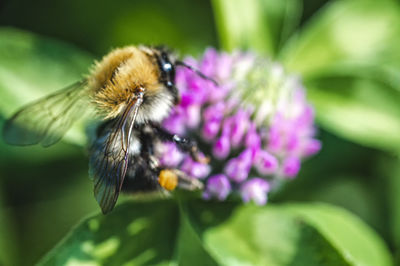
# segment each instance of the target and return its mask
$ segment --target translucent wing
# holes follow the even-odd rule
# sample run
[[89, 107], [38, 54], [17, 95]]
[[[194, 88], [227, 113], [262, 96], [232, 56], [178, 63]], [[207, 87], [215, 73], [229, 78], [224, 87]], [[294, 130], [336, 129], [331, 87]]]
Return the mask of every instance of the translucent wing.
[[114, 208], [126, 174], [128, 164], [130, 140], [132, 131], [138, 110], [143, 100], [143, 93], [139, 93], [130, 102], [121, 116], [116, 119], [104, 137], [97, 140], [91, 148], [91, 153], [89, 167], [90, 174], [94, 182], [94, 191], [95, 197], [104, 214], [108, 213]]
[[84, 113], [88, 110], [89, 99], [87, 81], [80, 81], [66, 88], [30, 104], [27, 105], [13, 115], [10, 119], [5, 122], [3, 130], [3, 137], [6, 142], [13, 145], [31, 145], [40, 143], [46, 147], [58, 142], [75, 121], [82, 117]]

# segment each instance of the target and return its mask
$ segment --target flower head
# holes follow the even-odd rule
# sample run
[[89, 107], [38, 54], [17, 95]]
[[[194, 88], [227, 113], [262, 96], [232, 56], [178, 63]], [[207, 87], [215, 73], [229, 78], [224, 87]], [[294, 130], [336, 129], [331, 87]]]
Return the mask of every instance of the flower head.
[[173, 110], [169, 117], [162, 124], [169, 131], [196, 139], [202, 151], [210, 151], [205, 155], [212, 159], [209, 165], [193, 161], [191, 157], [180, 152], [173, 143], [165, 143], [158, 149], [161, 165], [179, 168], [190, 176], [203, 180], [205, 187], [203, 195], [205, 199], [215, 198], [223, 201], [230, 195], [235, 193], [241, 196], [244, 202], [252, 201], [260, 205], [267, 203], [267, 194], [274, 185], [285, 179], [295, 178], [300, 169], [302, 159], [318, 152], [322, 144], [315, 138], [314, 113], [312, 106], [306, 100], [305, 90], [298, 77], [286, 74], [282, 66], [251, 53], [220, 53], [213, 49], [207, 49], [202, 59], [186, 58], [186, 63], [198, 69], [207, 76], [217, 81], [218, 85], [201, 77], [188, 68], [178, 68], [176, 75], [176, 83], [181, 95], [181, 102]]
[[267, 200], [267, 192], [269, 191], [270, 187], [269, 183], [265, 179], [259, 178], [253, 178], [243, 183], [240, 189], [240, 193], [244, 202], [254, 201], [257, 205], [262, 205], [266, 204]]

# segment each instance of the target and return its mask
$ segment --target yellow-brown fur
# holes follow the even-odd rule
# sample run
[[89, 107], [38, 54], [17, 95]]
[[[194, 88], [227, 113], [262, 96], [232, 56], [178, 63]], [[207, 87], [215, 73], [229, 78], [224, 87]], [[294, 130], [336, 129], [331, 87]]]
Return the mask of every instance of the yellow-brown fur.
[[153, 56], [142, 49], [132, 46], [116, 49], [104, 57], [99, 63], [97, 62], [88, 79], [90, 88], [92, 89], [92, 99], [96, 105], [99, 112], [106, 118], [113, 118], [119, 115], [129, 101], [133, 97], [136, 90], [140, 87], [145, 88], [145, 95], [156, 95], [162, 88], [159, 79], [159, 68]]

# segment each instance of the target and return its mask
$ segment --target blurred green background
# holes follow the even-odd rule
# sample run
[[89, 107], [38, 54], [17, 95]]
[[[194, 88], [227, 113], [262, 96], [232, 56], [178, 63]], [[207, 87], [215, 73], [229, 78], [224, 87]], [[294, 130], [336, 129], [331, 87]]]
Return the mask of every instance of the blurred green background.
[[[119, 0], [111, 2], [102, 0], [38, 1], [21, 0], [17, 1], [3, 0], [0, 4], [0, 123], [22, 104], [75, 81], [85, 74], [93, 59], [98, 59], [113, 48], [131, 44], [166, 44], [182, 55], [189, 54], [197, 56], [208, 46], [229, 50], [237, 48], [251, 49], [280, 61], [291, 71], [301, 74], [308, 89], [308, 95], [316, 107], [319, 136], [324, 145], [321, 153], [305, 162], [298, 178], [271, 196], [270, 203], [301, 202], [324, 202], [345, 208], [368, 224], [384, 241], [396, 261], [400, 263], [400, 166], [398, 156], [400, 149], [400, 5], [395, 1], [356, 1], [288, 0], [186, 1], [182, 0], [170, 1]], [[38, 261], [84, 217], [99, 209], [92, 195], [92, 184], [87, 175], [88, 160], [84, 149], [78, 145], [82, 137], [72, 135], [65, 141], [46, 149], [39, 147], [10, 147], [0, 141], [0, 265], [30, 265]]]

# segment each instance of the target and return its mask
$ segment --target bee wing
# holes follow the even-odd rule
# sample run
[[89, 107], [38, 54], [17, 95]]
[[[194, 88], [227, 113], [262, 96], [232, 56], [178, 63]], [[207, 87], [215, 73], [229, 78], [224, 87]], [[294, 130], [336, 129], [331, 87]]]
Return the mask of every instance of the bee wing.
[[40, 143], [45, 147], [49, 146], [59, 141], [66, 132], [77, 119], [81, 118], [88, 108], [89, 99], [87, 82], [85, 80], [76, 83], [44, 98], [27, 105], [14, 114], [11, 118], [6, 121], [3, 128], [3, 139], [8, 143], [14, 145], [31, 145]]
[[121, 116], [116, 119], [109, 132], [104, 139], [101, 139], [100, 147], [92, 146], [89, 167], [90, 176], [93, 178], [94, 184], [94, 191], [95, 197], [103, 212], [105, 214], [109, 212], [114, 208], [126, 174], [129, 157], [130, 138], [137, 114], [140, 106], [143, 100], [143, 94], [139, 93], [128, 105]]

